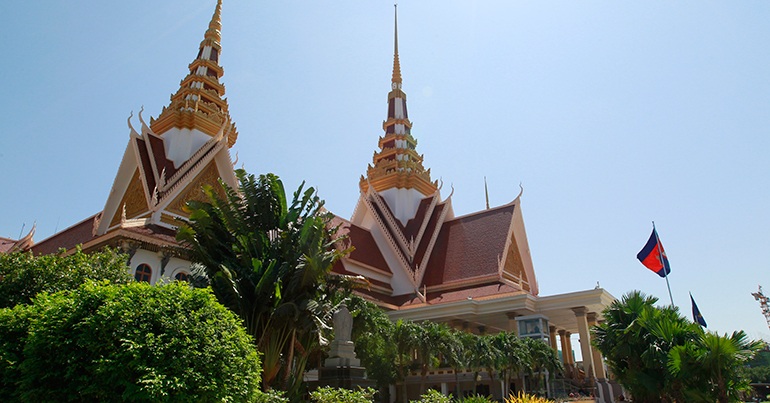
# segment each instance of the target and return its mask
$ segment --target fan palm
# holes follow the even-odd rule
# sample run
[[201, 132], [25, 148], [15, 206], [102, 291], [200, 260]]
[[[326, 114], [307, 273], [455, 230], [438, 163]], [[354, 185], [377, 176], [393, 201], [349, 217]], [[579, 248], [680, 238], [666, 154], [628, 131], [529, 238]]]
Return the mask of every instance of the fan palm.
[[747, 382], [740, 377], [738, 370], [760, 349], [764, 347], [763, 342], [749, 340], [743, 331], [735, 332], [730, 336], [707, 332], [700, 330], [694, 340], [688, 344], [676, 346], [672, 349], [668, 362], [673, 373], [683, 381], [688, 401], [706, 401], [724, 403], [732, 401], [740, 401], [739, 392], [747, 388]]

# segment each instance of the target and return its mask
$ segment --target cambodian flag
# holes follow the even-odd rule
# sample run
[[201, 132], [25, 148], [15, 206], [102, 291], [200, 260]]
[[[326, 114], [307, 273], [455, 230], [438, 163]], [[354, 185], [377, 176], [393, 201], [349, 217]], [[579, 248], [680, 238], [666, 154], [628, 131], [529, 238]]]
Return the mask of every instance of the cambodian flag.
[[637, 255], [637, 257], [642, 264], [651, 270], [655, 272], [661, 277], [666, 277], [670, 272], [670, 266], [665, 252], [659, 240], [655, 227], [647, 243], [641, 251]]

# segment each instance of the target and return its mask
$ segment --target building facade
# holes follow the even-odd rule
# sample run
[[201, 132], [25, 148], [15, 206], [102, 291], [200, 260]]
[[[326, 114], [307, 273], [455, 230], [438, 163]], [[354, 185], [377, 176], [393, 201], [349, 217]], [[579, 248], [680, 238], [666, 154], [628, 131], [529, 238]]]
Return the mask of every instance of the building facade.
[[[522, 193], [507, 204], [456, 217], [452, 205], [452, 194], [442, 197], [443, 185], [432, 179], [411, 130], [400, 66], [396, 23], [391, 89], [387, 98], [387, 115], [373, 160], [359, 180], [360, 197], [350, 219], [335, 218], [353, 251], [335, 264], [334, 273], [365, 276], [371, 286], [362, 293], [387, 311], [391, 318], [445, 323], [451, 327], [479, 334], [513, 331], [521, 337], [537, 337], [561, 352], [568, 376], [595, 381], [603, 402], [613, 400], [601, 356], [590, 345], [589, 327], [601, 319], [601, 313], [615, 298], [602, 288], [548, 296], [540, 295], [522, 213]], [[224, 86], [220, 82], [224, 70], [217, 61], [221, 52], [220, 0], [187, 75], [157, 119], [144, 120], [142, 111], [128, 119], [129, 139], [115, 179], [102, 211], [40, 242], [33, 242], [34, 229], [21, 240], [0, 239], [0, 252], [25, 249], [37, 254], [51, 254], [64, 247], [70, 254], [78, 244], [87, 252], [110, 246], [128, 253], [130, 269], [138, 280], [153, 283], [187, 278], [191, 267], [185, 251], [175, 240], [176, 228], [188, 215], [183, 206], [190, 200], [205, 200], [201, 188], [207, 185], [221, 193], [220, 180], [234, 188], [237, 184], [229, 151], [237, 139], [237, 130], [229, 115]], [[451, 369], [438, 369], [429, 375], [428, 384], [446, 392], [454, 390], [455, 376]], [[576, 369], [570, 335], [579, 334], [579, 349], [583, 358], [582, 372]], [[493, 396], [500, 399], [501, 385], [492, 385], [488, 377], [483, 379]], [[417, 397], [418, 376], [410, 377], [410, 398]], [[473, 382], [468, 372], [460, 376], [463, 391]]]

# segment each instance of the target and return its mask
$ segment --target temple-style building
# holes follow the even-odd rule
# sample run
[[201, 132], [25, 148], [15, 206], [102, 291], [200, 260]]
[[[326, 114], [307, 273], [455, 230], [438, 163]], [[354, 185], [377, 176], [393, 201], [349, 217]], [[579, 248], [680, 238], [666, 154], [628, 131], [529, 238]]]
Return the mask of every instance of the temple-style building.
[[[350, 219], [335, 218], [353, 251], [335, 264], [333, 273], [362, 275], [371, 285], [361, 293], [385, 309], [393, 320], [434, 321], [478, 334], [514, 331], [521, 337], [539, 338], [561, 352], [568, 377], [595, 380], [601, 401], [614, 401], [601, 356], [590, 345], [589, 327], [601, 319], [601, 311], [615, 299], [601, 287], [552, 296], [540, 295], [523, 219], [521, 190], [510, 189], [519, 195], [507, 204], [456, 217], [452, 204], [452, 193], [442, 198], [443, 184], [433, 180], [412, 134], [400, 67], [396, 21], [393, 69], [386, 116], [372, 161], [359, 181], [360, 197]], [[78, 244], [87, 252], [109, 245], [129, 253], [129, 268], [138, 280], [154, 283], [162, 279], [185, 279], [191, 267], [183, 248], [174, 240], [179, 219], [189, 217], [182, 207], [191, 199], [203, 200], [201, 187], [207, 184], [218, 190], [218, 178], [235, 189], [237, 185], [229, 150], [235, 143], [238, 133], [230, 117], [218, 58], [221, 52], [221, 0], [219, 0], [199, 50], [178, 90], [158, 116], [147, 124], [139, 111], [137, 131], [133, 114], [128, 118], [128, 144], [102, 211], [42, 241], [33, 242], [34, 229], [21, 240], [0, 239], [0, 253], [16, 250], [29, 250], [36, 254], [51, 254], [62, 248], [71, 253]], [[428, 385], [447, 393], [454, 391], [455, 373], [447, 367], [429, 373]], [[502, 385], [486, 376], [480, 381], [494, 398], [501, 398]], [[570, 336], [579, 333], [582, 370], [576, 368]], [[473, 373], [461, 373], [460, 390], [472, 393]], [[418, 398], [419, 376], [408, 378], [409, 399]], [[514, 384], [512, 390], [522, 390], [522, 384]]]
[[[394, 58], [387, 114], [372, 162], [358, 184], [362, 193], [350, 220], [337, 219], [355, 250], [335, 265], [334, 272], [365, 276], [371, 284], [365, 295], [389, 312], [391, 319], [430, 320], [478, 334], [514, 331], [520, 336], [541, 339], [557, 350], [572, 352], [570, 334], [580, 334], [583, 371], [577, 371], [572, 353], [562, 355], [569, 376], [599, 379], [597, 391], [603, 398], [613, 401], [602, 359], [590, 344], [589, 327], [601, 319], [601, 313], [615, 298], [602, 288], [549, 296], [540, 296], [523, 219], [521, 193], [507, 204], [456, 217], [452, 205], [452, 195], [442, 198], [442, 185], [431, 179], [430, 169], [425, 169], [423, 156], [417, 152], [417, 142], [412, 133], [401, 73], [396, 22]], [[430, 372], [427, 384], [445, 392], [454, 391], [455, 375], [450, 367]], [[420, 380], [416, 373], [408, 380], [409, 399], [418, 398]], [[461, 390], [472, 394], [472, 373], [461, 375]], [[501, 398], [502, 385], [485, 385], [494, 398]], [[516, 384], [511, 390], [521, 390], [522, 384]]]
[[218, 0], [214, 13], [195, 58], [189, 66], [190, 73], [181, 81], [179, 90], [171, 97], [170, 103], [148, 126], [142, 115], [143, 110], [138, 113], [139, 131], [132, 124], [133, 112], [128, 119], [129, 139], [115, 179], [102, 211], [38, 243], [32, 241], [34, 229], [25, 237], [6, 247], [5, 250], [29, 250], [36, 254], [51, 254], [62, 248], [70, 252], [79, 244], [84, 251], [95, 251], [107, 245], [122, 250], [130, 256], [129, 265], [137, 280], [154, 283], [162, 277], [184, 279], [189, 274], [190, 264], [175, 239], [177, 219], [189, 217], [182, 207], [191, 199], [205, 200], [201, 187], [207, 184], [218, 190], [218, 178], [233, 187], [237, 186], [229, 151], [237, 140], [237, 131], [229, 116], [224, 85], [219, 82], [224, 70], [217, 62], [221, 49], [221, 0]]

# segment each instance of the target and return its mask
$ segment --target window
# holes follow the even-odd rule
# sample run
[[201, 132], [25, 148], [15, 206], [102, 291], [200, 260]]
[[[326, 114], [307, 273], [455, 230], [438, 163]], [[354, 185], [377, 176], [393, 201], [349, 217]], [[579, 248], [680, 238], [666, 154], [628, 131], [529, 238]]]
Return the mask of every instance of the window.
[[179, 272], [174, 276], [175, 280], [180, 281], [189, 282], [188, 277], [189, 276], [188, 273], [184, 272]]
[[152, 276], [152, 270], [150, 266], [146, 264], [141, 264], [136, 268], [135, 275], [135, 279], [138, 281], [143, 281], [149, 283]]

